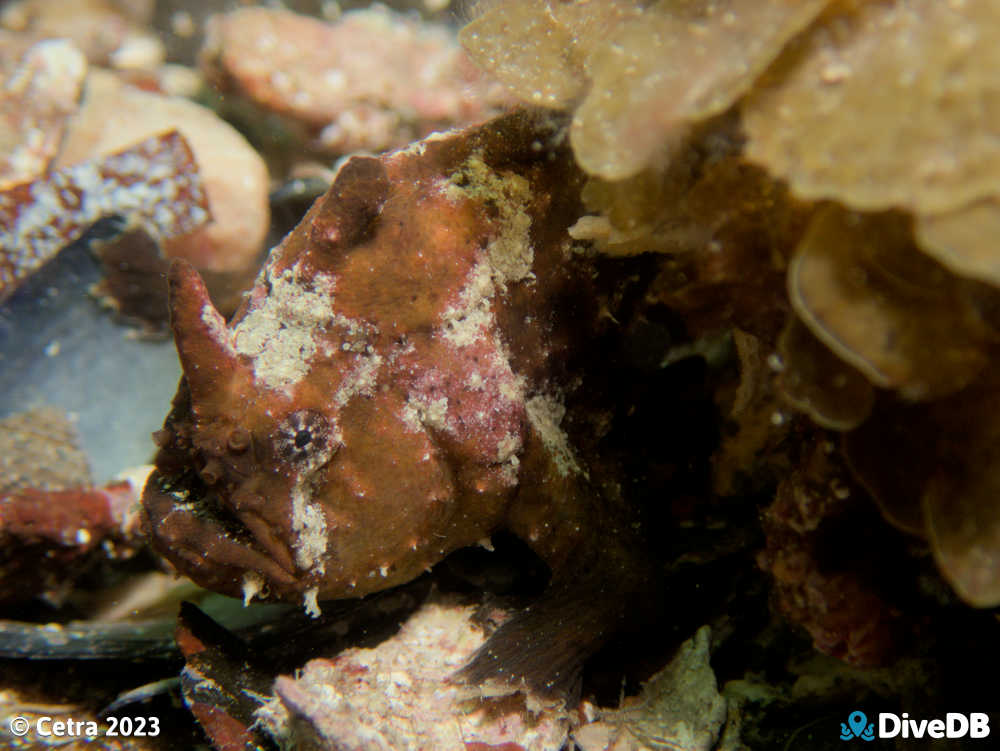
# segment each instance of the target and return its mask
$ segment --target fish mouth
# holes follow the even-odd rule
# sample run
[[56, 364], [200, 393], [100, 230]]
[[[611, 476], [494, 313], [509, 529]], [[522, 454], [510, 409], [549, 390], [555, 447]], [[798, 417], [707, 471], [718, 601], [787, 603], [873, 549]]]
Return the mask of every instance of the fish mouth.
[[142, 501], [146, 533], [154, 550], [170, 561], [178, 571], [202, 587], [234, 597], [242, 597], [248, 575], [255, 574], [267, 584], [266, 598], [296, 600], [313, 582], [305, 582], [298, 576], [286, 546], [281, 545], [262, 519], [252, 515], [241, 518], [225, 505], [216, 492], [206, 486], [194, 472], [187, 471], [170, 476], [157, 469], [151, 473], [144, 490]]

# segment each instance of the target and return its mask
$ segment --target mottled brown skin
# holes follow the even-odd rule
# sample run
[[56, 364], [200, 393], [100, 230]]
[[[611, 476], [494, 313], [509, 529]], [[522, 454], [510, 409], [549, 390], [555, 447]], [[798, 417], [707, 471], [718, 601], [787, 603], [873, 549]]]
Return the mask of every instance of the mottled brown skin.
[[[356, 597], [411, 580], [451, 552], [506, 528], [526, 540], [553, 569], [553, 597], [501, 629], [466, 671], [465, 678], [524, 677], [537, 686], [563, 688], [575, 677], [581, 655], [591, 650], [619, 616], [616, 604], [641, 574], [619, 512], [589, 488], [585, 467], [570, 468], [529, 406], [535, 396], [560, 397], [570, 385], [569, 354], [592, 338], [597, 319], [586, 266], [569, 255], [566, 228], [578, 217], [581, 178], [553, 128], [521, 113], [378, 159], [354, 157], [341, 169], [334, 184], [271, 256], [246, 303], [226, 328], [211, 307], [197, 272], [181, 261], [170, 270], [171, 322], [185, 374], [163, 430], [156, 435], [160, 450], [143, 499], [147, 528], [155, 548], [202, 586], [235, 596], [246, 595], [248, 577], [266, 587], [258, 596], [291, 600]], [[296, 327], [293, 308], [267, 308], [288, 288], [305, 300], [329, 301], [331, 318], [309, 328], [305, 373], [285, 380], [266, 371], [269, 350], [282, 345], [283, 330], [250, 355], [244, 338], [266, 310], [287, 316], [289, 331]], [[491, 243], [515, 230], [524, 214], [530, 217], [531, 268], [503, 275], [491, 261]], [[473, 163], [487, 166], [493, 176], [526, 178], [494, 196], [468, 192]], [[487, 274], [494, 293], [468, 304], [475, 280]], [[450, 336], [461, 328], [469, 335], [459, 344]]]

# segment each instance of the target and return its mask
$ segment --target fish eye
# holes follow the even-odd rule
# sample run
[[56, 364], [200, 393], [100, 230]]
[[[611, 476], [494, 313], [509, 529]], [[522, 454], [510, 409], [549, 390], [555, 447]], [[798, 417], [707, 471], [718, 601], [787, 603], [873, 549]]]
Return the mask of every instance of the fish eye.
[[279, 426], [275, 440], [277, 451], [284, 459], [296, 463], [309, 463], [326, 454], [331, 445], [331, 426], [329, 420], [321, 413], [315, 410], [303, 409], [289, 414]]

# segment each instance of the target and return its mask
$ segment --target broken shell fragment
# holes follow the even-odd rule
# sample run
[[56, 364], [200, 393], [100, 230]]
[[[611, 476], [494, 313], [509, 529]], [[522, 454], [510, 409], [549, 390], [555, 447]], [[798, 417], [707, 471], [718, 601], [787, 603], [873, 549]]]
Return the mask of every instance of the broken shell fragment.
[[828, 205], [815, 214], [788, 270], [788, 291], [794, 309], [811, 331], [843, 360], [859, 370], [877, 387], [896, 389], [910, 399], [924, 399], [951, 393], [972, 382], [988, 361], [986, 345], [991, 335], [971, 299], [969, 283], [957, 278], [915, 248], [908, 219], [899, 214], [861, 215]]

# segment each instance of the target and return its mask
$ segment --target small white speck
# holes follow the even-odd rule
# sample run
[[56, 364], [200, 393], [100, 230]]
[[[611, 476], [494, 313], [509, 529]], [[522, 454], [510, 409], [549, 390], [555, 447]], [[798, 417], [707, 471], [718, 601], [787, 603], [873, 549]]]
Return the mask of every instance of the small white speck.
[[321, 610], [318, 604], [318, 587], [314, 587], [307, 590], [303, 596], [303, 604], [305, 611], [310, 617], [315, 618], [319, 617], [321, 614]]
[[821, 80], [825, 83], [830, 84], [840, 83], [850, 76], [851, 72], [850, 66], [843, 62], [832, 62], [824, 67], [820, 73]]
[[248, 572], [244, 575], [242, 584], [243, 598], [243, 605], [247, 607], [254, 597], [258, 596], [264, 588], [264, 580], [255, 572]]

